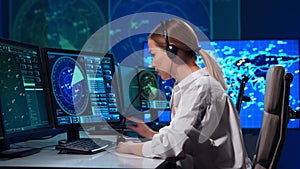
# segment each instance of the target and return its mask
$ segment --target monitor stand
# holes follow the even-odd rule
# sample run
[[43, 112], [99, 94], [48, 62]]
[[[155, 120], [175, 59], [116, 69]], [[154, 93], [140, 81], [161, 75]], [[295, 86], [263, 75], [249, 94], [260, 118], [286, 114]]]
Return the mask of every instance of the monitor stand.
[[72, 128], [68, 128], [67, 131], [67, 141], [69, 141], [67, 142], [72, 141], [80, 139], [79, 128], [78, 127], [74, 127]]

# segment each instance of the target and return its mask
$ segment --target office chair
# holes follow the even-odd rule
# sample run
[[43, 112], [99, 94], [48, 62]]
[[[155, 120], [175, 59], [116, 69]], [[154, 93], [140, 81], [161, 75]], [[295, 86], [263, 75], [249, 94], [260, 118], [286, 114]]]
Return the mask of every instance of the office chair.
[[264, 109], [263, 116], [262, 125], [258, 139], [257, 143], [256, 152], [253, 159], [253, 169], [272, 169], [276, 168], [282, 149], [285, 140], [287, 125], [289, 118], [289, 105], [290, 85], [293, 79], [293, 75], [289, 73], [285, 73], [284, 67], [280, 66], [273, 66], [268, 70], [266, 78], [266, 82], [264, 100]]

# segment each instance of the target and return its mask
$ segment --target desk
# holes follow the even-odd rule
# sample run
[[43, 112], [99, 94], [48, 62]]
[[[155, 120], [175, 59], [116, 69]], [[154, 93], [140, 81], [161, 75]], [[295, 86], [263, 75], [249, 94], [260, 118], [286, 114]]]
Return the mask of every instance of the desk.
[[[64, 137], [60, 136], [54, 139], [46, 140], [34, 140], [18, 144], [19, 145], [31, 147], [41, 147], [50, 146], [47, 148], [43, 148], [40, 153], [35, 154], [28, 156], [20, 158], [10, 159], [0, 159], [0, 168], [6, 168], [10, 167], [15, 168], [164, 168], [167, 162], [162, 159], [157, 159], [145, 158], [129, 154], [123, 154], [115, 152], [113, 147], [106, 151], [91, 155], [67, 154], [58, 154], [59, 150], [55, 150], [55, 146], [58, 140]], [[117, 137], [115, 136], [107, 136], [111, 141], [111, 137]], [[102, 136], [103, 139], [107, 139]]]

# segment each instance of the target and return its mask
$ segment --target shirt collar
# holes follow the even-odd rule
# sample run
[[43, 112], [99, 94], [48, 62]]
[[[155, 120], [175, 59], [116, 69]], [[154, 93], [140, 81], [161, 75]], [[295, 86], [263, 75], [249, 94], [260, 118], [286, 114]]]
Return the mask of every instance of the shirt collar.
[[192, 73], [186, 77], [181, 81], [176, 83], [174, 87], [175, 90], [178, 90], [184, 88], [190, 84], [201, 76], [208, 76], [209, 74], [206, 68], [202, 68]]

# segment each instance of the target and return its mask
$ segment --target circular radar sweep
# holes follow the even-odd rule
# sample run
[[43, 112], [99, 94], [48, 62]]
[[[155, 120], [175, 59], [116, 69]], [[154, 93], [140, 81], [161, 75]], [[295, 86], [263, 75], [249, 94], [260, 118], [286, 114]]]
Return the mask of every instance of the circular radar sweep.
[[142, 91], [141, 96], [148, 100], [154, 100], [158, 95], [159, 90], [158, 88], [158, 84], [156, 76], [152, 72], [145, 70], [143, 70], [139, 75], [139, 80], [140, 86], [143, 90], [143, 93]]
[[70, 115], [79, 115], [83, 113], [88, 105], [89, 97], [87, 82], [85, 78], [85, 73], [82, 67], [74, 59], [67, 57], [60, 57], [55, 63], [51, 73], [51, 77], [57, 77], [55, 78], [51, 78], [51, 81], [55, 98], [60, 107], [64, 110], [63, 111]]

